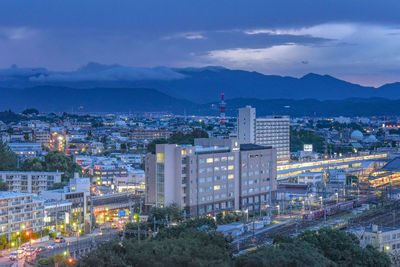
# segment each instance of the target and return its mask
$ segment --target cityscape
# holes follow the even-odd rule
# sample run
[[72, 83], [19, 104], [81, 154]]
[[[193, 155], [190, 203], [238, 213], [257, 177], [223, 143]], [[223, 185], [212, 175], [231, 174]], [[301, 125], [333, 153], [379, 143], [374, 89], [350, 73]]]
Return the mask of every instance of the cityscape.
[[400, 266], [400, 82], [398, 45], [400, 4], [395, 1], [281, 1], [147, 1], [40, 1], [5, 0], [0, 7], [0, 266], [14, 267], [203, 266]]

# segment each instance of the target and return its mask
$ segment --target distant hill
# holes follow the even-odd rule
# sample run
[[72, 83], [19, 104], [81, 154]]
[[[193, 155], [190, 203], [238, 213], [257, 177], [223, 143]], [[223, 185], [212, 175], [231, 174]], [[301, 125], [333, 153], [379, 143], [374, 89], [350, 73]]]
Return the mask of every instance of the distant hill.
[[[354, 98], [335, 100], [327, 100], [305, 99], [301, 100], [285, 99], [269, 99], [267, 100], [238, 98], [227, 100], [227, 115], [233, 116], [237, 115], [238, 108], [250, 105], [257, 109], [257, 116], [276, 115], [289, 115], [293, 117], [309, 116], [313, 117], [324, 116], [371, 116], [394, 115], [400, 115], [400, 100], [393, 100], [381, 98]], [[201, 107], [197, 112], [201, 114], [209, 114], [211, 111], [213, 115], [218, 115], [217, 107], [219, 103], [212, 103], [210, 104], [201, 105]]]
[[89, 64], [73, 72], [55, 72], [40, 68], [32, 69], [15, 67], [8, 69], [0, 70], [0, 87], [7, 88], [24, 88], [42, 86], [81, 88], [152, 88], [178, 99], [182, 99], [201, 104], [218, 101], [221, 92], [224, 92], [227, 99], [242, 98], [275, 99], [311, 99], [325, 100], [355, 98], [364, 98], [379, 97], [391, 99], [400, 99], [400, 83], [387, 84], [377, 88], [358, 85], [338, 79], [328, 75], [322, 75], [310, 73], [300, 78], [289, 77], [274, 75], [265, 75], [260, 73], [240, 70], [232, 70], [221, 67], [187, 68], [170, 68], [164, 67], [150, 68], [128, 67], [117, 65], [104, 65], [96, 63]]
[[78, 89], [62, 87], [46, 86], [38, 87], [22, 89], [10, 89], [0, 88], [0, 110], [6, 110], [21, 111], [28, 107], [36, 108], [41, 111], [48, 112], [76, 111], [87, 112], [126, 112], [130, 111], [143, 112], [149, 111], [158, 112], [166, 111], [164, 112], [182, 113], [186, 110], [192, 109], [194, 104], [186, 100], [177, 99], [153, 89], [148, 89], [138, 88], [134, 89], [130, 88], [104, 88]]
[[[179, 114], [219, 115], [218, 102], [199, 104], [186, 100], [173, 97], [154, 89], [138, 88], [101, 88], [81, 89], [52, 86], [37, 87], [22, 89], [14, 88], [10, 89], [0, 88], [0, 111], [6, 110], [21, 111], [27, 108], [35, 108], [44, 112], [118, 112], [170, 112]], [[236, 116], [238, 108], [250, 105], [257, 108], [257, 116], [271, 115], [310, 116], [363, 116], [386, 115], [400, 115], [400, 100], [393, 100], [381, 98], [353, 98], [333, 100], [302, 99], [298, 100], [290, 99], [274, 99], [236, 98], [227, 100], [227, 114]]]

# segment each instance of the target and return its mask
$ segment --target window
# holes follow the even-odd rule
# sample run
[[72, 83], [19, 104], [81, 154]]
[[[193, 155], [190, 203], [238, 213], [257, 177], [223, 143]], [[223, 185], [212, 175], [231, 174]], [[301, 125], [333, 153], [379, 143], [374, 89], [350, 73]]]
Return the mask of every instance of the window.
[[219, 171], [220, 169], [220, 168], [216, 166], [215, 168], [214, 166], [214, 171]]
[[220, 161], [218, 157], [216, 157], [215, 159], [214, 157], [214, 162], [219, 162]]
[[205, 182], [205, 178], [200, 178], [199, 181], [199, 183], [204, 183]]
[[228, 170], [227, 169], [227, 167], [225, 166], [221, 166], [221, 170], [224, 171]]
[[229, 156], [228, 159], [230, 161], [234, 160], [234, 156]]
[[206, 161], [208, 163], [213, 163], [213, 158], [207, 158]]
[[221, 188], [221, 186], [219, 185], [215, 185], [214, 188], [214, 190], [220, 190]]
[[233, 170], [234, 169], [234, 165], [229, 165], [228, 168], [228, 170]]
[[199, 163], [201, 164], [205, 162], [205, 160], [203, 159], [199, 159]]
[[227, 157], [221, 157], [221, 161], [227, 161]]
[[228, 179], [234, 179], [234, 174], [229, 174], [228, 177]]
[[207, 182], [212, 182], [213, 178], [211, 177], [207, 177]]
[[204, 173], [205, 171], [205, 169], [204, 168], [200, 168], [199, 171], [199, 173]]

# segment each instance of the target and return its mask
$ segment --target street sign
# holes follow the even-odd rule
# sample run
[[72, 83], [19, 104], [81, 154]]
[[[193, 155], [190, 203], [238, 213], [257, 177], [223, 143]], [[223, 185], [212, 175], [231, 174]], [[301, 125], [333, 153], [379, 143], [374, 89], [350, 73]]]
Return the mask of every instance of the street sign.
[[125, 210], [119, 210], [118, 212], [118, 216], [121, 217], [126, 217], [126, 213]]

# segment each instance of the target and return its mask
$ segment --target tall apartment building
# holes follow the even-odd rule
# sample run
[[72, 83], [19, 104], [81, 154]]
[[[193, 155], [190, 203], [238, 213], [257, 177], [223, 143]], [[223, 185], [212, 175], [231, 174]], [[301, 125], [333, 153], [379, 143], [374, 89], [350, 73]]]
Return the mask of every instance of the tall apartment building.
[[10, 234], [21, 231], [31, 231], [36, 232], [43, 229], [44, 208], [43, 201], [35, 198], [33, 194], [19, 193], [3, 191], [0, 194], [0, 235], [7, 234], [10, 241], [12, 235]]
[[290, 118], [287, 116], [272, 116], [260, 118], [256, 118], [256, 109], [249, 106], [239, 109], [239, 112], [237, 125], [239, 142], [242, 143], [251, 143], [266, 146], [271, 146], [277, 150], [277, 157], [278, 163], [287, 163], [290, 159]]
[[258, 210], [271, 201], [271, 195], [276, 189], [276, 150], [271, 147], [267, 147], [250, 144], [241, 144], [235, 139], [200, 138], [195, 140], [195, 146], [189, 146], [170, 144], [156, 144], [156, 154], [147, 155], [145, 159], [146, 185], [146, 203], [161, 207], [175, 203], [192, 215], [214, 214], [218, 212], [241, 209]]
[[37, 194], [43, 191], [47, 190], [55, 184], [53, 183], [60, 183], [63, 172], [35, 172], [13, 171], [0, 171], [0, 177], [3, 182], [7, 183], [8, 187], [8, 191], [16, 192], [29, 193], [35, 193]]

